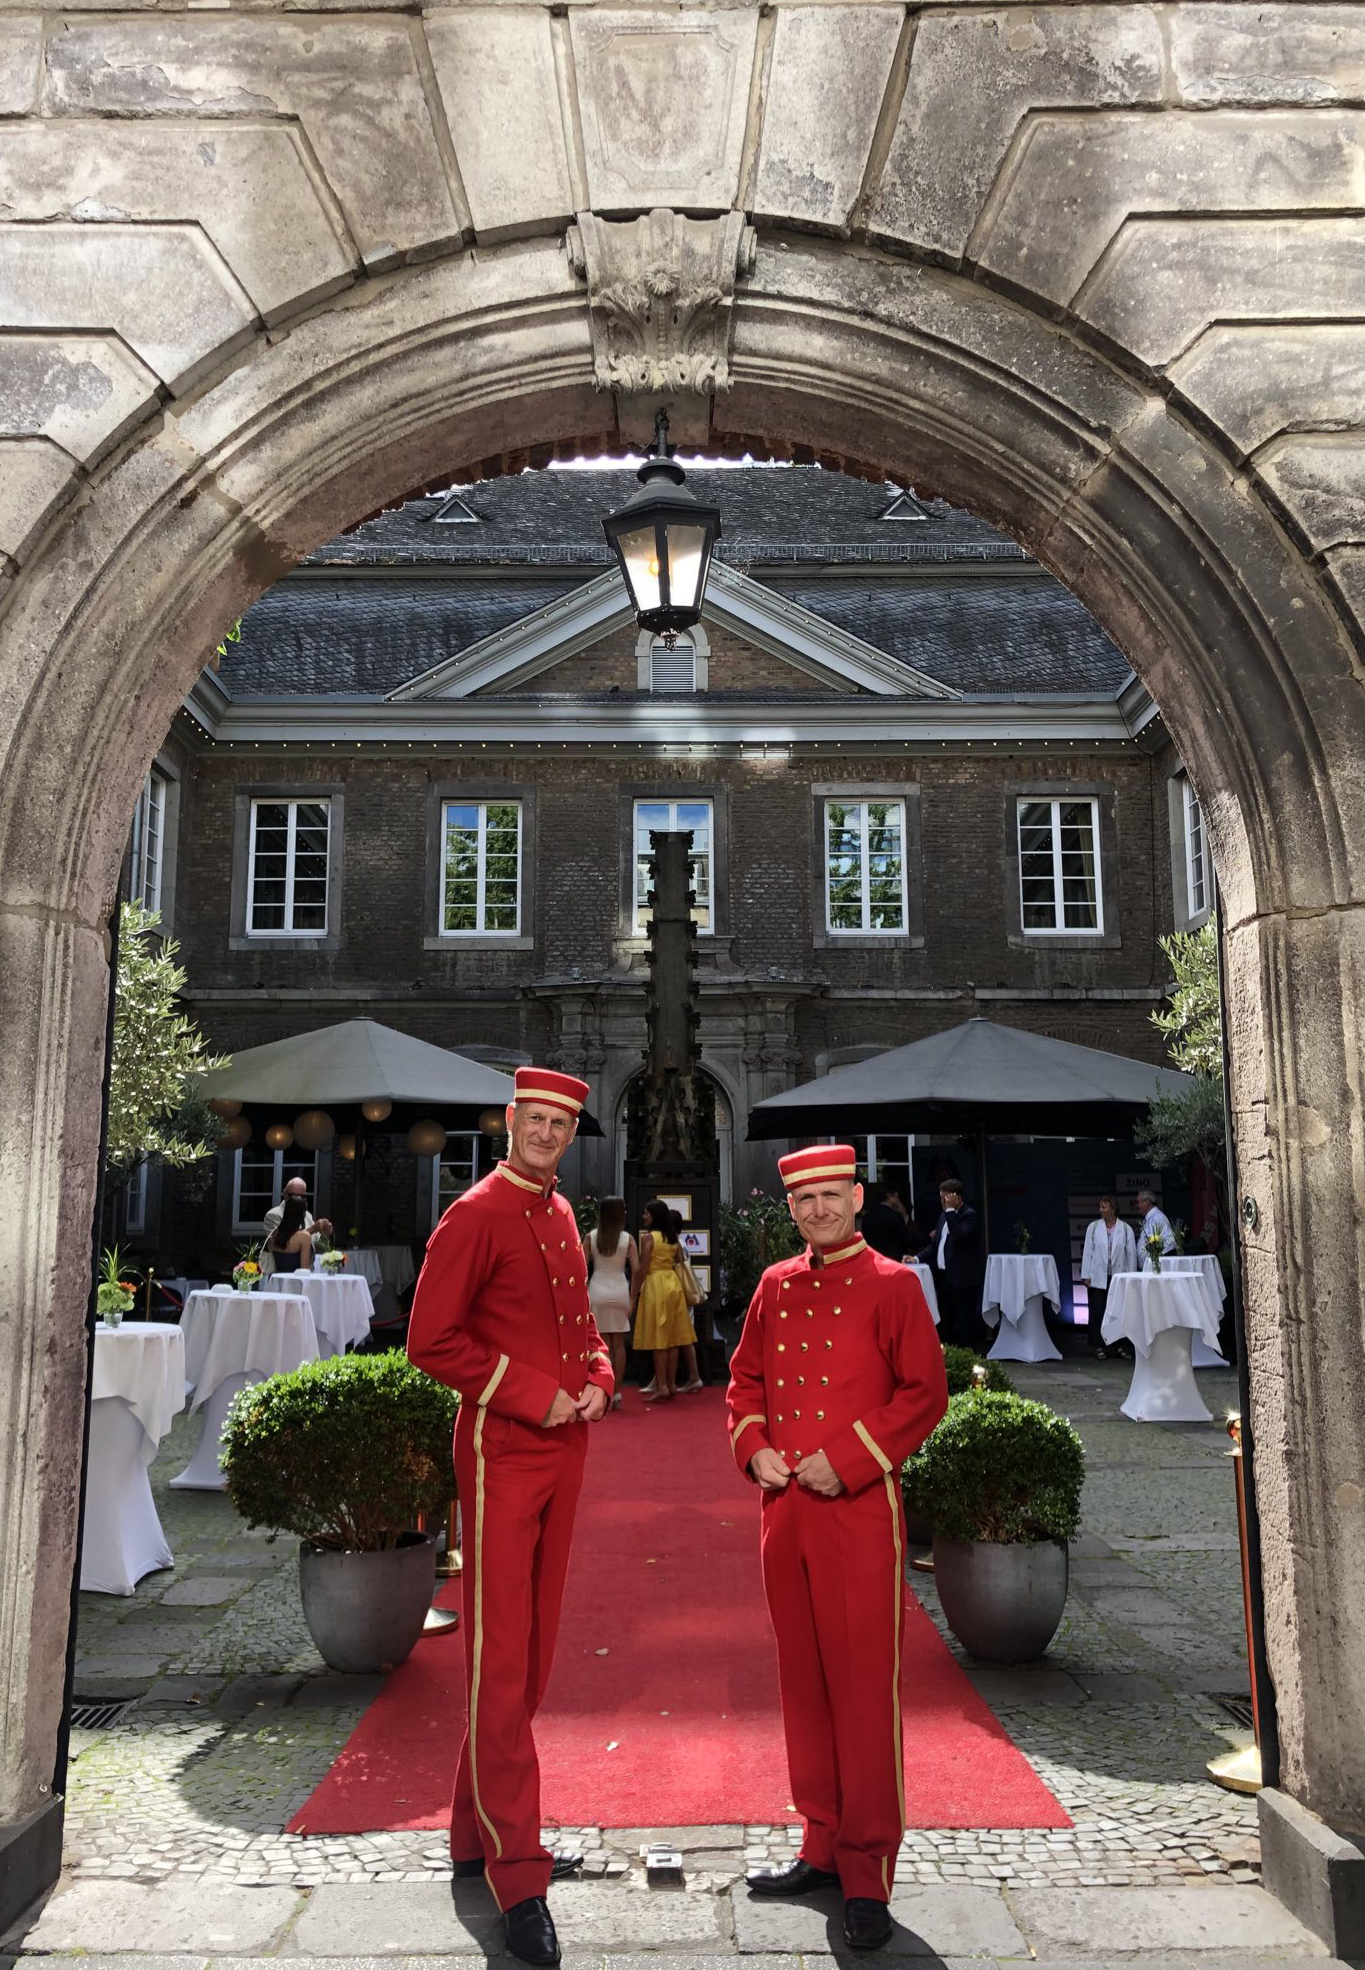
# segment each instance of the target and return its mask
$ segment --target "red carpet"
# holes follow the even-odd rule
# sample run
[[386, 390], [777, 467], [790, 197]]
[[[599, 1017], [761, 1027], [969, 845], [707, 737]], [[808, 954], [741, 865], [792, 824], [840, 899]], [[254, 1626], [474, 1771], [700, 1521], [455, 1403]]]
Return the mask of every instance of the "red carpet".
[[[553, 1677], [536, 1729], [542, 1772], [542, 1812], [548, 1824], [619, 1827], [793, 1822], [780, 1722], [773, 1643], [759, 1577], [757, 1500], [730, 1460], [719, 1390], [686, 1397], [651, 1411], [634, 1389], [594, 1434]], [[307, 1835], [443, 1827], [464, 1716], [462, 1640], [453, 1636], [421, 1641], [372, 1703], [329, 1773], [286, 1830]], [[907, 1821], [914, 1828], [1066, 1827], [1071, 1822], [966, 1679], [908, 1590], [904, 1673]], [[458, 1581], [441, 1600], [459, 1605]]]

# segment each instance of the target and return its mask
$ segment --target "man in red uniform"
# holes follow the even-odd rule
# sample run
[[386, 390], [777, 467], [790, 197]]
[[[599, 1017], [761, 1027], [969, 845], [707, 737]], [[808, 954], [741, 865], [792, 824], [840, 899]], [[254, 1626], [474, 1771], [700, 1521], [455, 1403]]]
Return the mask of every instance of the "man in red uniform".
[[841, 1886], [846, 1940], [854, 1948], [879, 1948], [892, 1934], [888, 1903], [905, 1820], [900, 1685], [905, 1546], [900, 1469], [944, 1415], [948, 1401], [942, 1353], [921, 1287], [911, 1271], [869, 1249], [854, 1228], [862, 1197], [851, 1146], [806, 1149], [779, 1160], [792, 1217], [809, 1244], [804, 1254], [767, 1268], [755, 1293], [733, 1361], [728, 1397], [731, 1442], [738, 1464], [761, 1489], [761, 1554], [765, 1591], [777, 1640], [780, 1688], [793, 1799], [806, 1824], [800, 1857], [784, 1869], [751, 1874], [747, 1885], [757, 1893], [788, 1895]]
[[555, 1171], [574, 1134], [588, 1086], [575, 1077], [536, 1068], [518, 1068], [507, 1116], [510, 1157], [448, 1208], [430, 1240], [413, 1302], [408, 1341], [409, 1359], [462, 1396], [453, 1445], [464, 1532], [464, 1635], [469, 1719], [457, 1766], [451, 1817], [453, 1878], [484, 1874], [504, 1916], [508, 1948], [526, 1963], [552, 1966], [561, 1956], [545, 1895], [552, 1876], [571, 1871], [579, 1859], [557, 1860], [542, 1846], [538, 1765], [531, 1726], [549, 1677], [586, 1450], [586, 1424], [601, 1419], [614, 1389], [609, 1357], [590, 1311], [585, 1263], [572, 1210], [555, 1189]]

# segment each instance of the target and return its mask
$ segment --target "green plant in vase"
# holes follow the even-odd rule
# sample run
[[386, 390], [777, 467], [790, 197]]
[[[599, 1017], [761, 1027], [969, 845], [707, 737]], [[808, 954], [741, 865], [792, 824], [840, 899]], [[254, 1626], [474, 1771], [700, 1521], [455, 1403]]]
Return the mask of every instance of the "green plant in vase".
[[1153, 1231], [1144, 1240], [1144, 1247], [1150, 1263], [1151, 1271], [1155, 1274], [1161, 1273], [1164, 1248], [1164, 1240], [1161, 1231]]
[[251, 1291], [259, 1282], [261, 1275], [261, 1267], [259, 1261], [259, 1246], [252, 1244], [244, 1248], [233, 1267], [232, 1279], [235, 1290], [242, 1292]]
[[132, 1311], [135, 1299], [135, 1284], [123, 1277], [124, 1261], [116, 1245], [103, 1251], [101, 1272], [97, 1287], [97, 1310], [99, 1319], [111, 1327], [116, 1327], [124, 1316]]

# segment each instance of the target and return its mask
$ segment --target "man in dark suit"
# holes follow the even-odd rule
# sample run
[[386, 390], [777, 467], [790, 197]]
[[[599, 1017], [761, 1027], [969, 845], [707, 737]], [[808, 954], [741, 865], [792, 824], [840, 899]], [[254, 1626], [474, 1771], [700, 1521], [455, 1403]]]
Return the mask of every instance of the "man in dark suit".
[[985, 1266], [982, 1226], [976, 1209], [965, 1203], [960, 1183], [956, 1178], [945, 1178], [939, 1188], [941, 1212], [929, 1243], [919, 1253], [919, 1260], [932, 1266], [939, 1305], [941, 1339], [956, 1344], [975, 1348], [983, 1337], [980, 1309]]
[[867, 1201], [858, 1226], [865, 1241], [873, 1250], [897, 1261], [910, 1257], [919, 1245], [922, 1235], [916, 1227], [912, 1238], [906, 1207], [895, 1182], [867, 1185]]

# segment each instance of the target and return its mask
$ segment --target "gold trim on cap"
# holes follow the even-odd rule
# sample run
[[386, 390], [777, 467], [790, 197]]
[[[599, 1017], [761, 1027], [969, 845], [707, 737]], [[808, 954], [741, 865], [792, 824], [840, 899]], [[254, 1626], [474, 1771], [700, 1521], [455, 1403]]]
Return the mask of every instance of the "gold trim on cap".
[[514, 1102], [525, 1100], [539, 1100], [562, 1107], [575, 1114], [581, 1111], [585, 1097], [577, 1098], [564, 1092], [548, 1089], [517, 1086], [515, 1090]]
[[840, 1162], [820, 1165], [803, 1167], [788, 1174], [779, 1167], [785, 1185], [789, 1188], [795, 1188], [802, 1184], [830, 1177], [852, 1180], [856, 1178], [856, 1162]]

